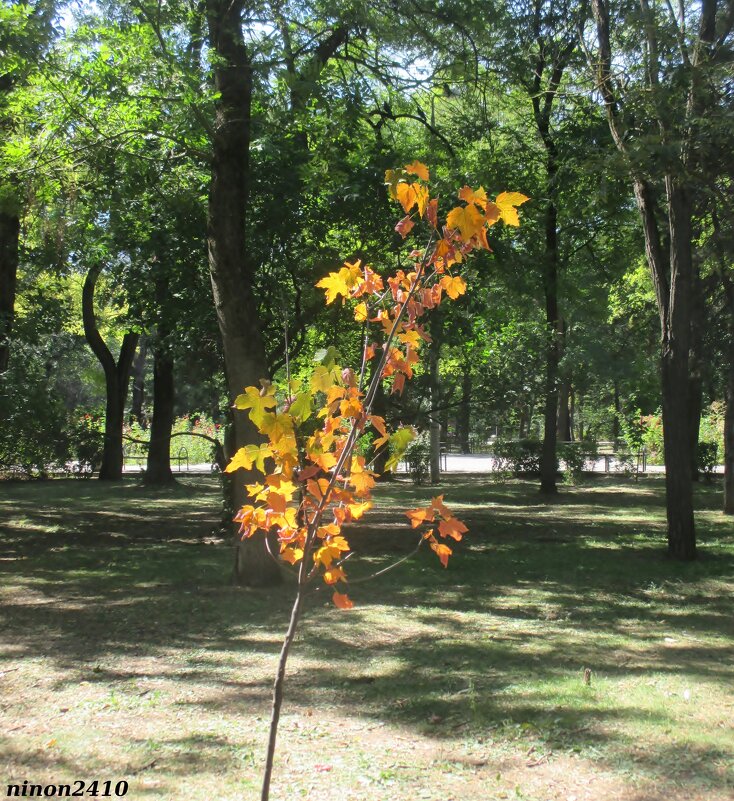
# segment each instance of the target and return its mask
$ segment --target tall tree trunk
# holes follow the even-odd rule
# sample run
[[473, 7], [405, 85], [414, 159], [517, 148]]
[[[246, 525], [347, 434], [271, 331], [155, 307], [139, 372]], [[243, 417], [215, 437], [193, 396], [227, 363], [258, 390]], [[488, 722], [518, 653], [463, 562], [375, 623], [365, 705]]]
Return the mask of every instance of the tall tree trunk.
[[727, 368], [726, 401], [724, 425], [724, 501], [723, 510], [725, 514], [734, 515], [734, 282], [722, 270], [722, 279], [724, 287], [729, 321], [728, 363]]
[[434, 313], [431, 328], [431, 334], [432, 340], [429, 346], [429, 373], [431, 410], [430, 415], [430, 480], [433, 485], [439, 483], [441, 470], [441, 429], [439, 408], [440, 404], [440, 380], [439, 373], [440, 351], [442, 336], [442, 322], [438, 313]]
[[[214, 299], [223, 346], [227, 384], [230, 402], [249, 385], [257, 385], [260, 379], [268, 376], [261, 321], [253, 291], [253, 271], [246, 240], [246, 218], [250, 180], [249, 148], [251, 135], [252, 67], [242, 30], [243, 0], [206, 0], [209, 47], [214, 55], [213, 68], [215, 87], [218, 93], [215, 127], [212, 133], [212, 156], [207, 218], [209, 263]], [[250, 585], [272, 585], [282, 580], [280, 570], [259, 537], [240, 541], [235, 532], [235, 581]], [[233, 423], [233, 450], [257, 441], [260, 437], [245, 412], [235, 412]], [[247, 501], [245, 485], [256, 477], [237, 470], [230, 481], [232, 508], [237, 509]]]
[[171, 467], [170, 451], [171, 447], [171, 436], [174, 419], [175, 386], [174, 379], [174, 361], [167, 338], [159, 328], [158, 336], [154, 349], [153, 406], [153, 413], [150, 431], [150, 439], [144, 483], [150, 485], [163, 485], [175, 482]]
[[[668, 171], [663, 174], [667, 204], [669, 252], [666, 258], [659, 228], [654, 189], [633, 157], [628, 163], [644, 234], [646, 255], [655, 291], [661, 326], [661, 367], [668, 536], [668, 552], [674, 558], [684, 560], [696, 558], [696, 543], [693, 504], [689, 358], [691, 326], [690, 296], [693, 289], [691, 201], [685, 183]], [[595, 66], [599, 87], [605, 103], [610, 131], [620, 153], [629, 157], [629, 132], [623, 104], [625, 98], [616, 96], [618, 85], [612, 77], [613, 55], [611, 45], [609, 8], [605, 0], [591, 0], [599, 45]], [[643, 5], [647, 17], [648, 57], [648, 89], [657, 93], [659, 78], [654, 18]], [[670, 147], [669, 120], [663, 114], [654, 120], [662, 142]], [[680, 169], [684, 172], [691, 142], [689, 132], [680, 142]], [[691, 83], [687, 113], [698, 106]], [[707, 1], [703, 6], [702, 22], [710, 16], [711, 4]], [[710, 41], [707, 34], [700, 37], [701, 42]], [[701, 52], [697, 46], [694, 62]]]
[[570, 406], [571, 400], [571, 390], [570, 381], [567, 376], [560, 380], [558, 413], [557, 420], [557, 440], [563, 442], [570, 442], [573, 438], [571, 428], [571, 410]]
[[147, 354], [147, 337], [141, 336], [139, 343], [138, 351], [133, 362], [132, 373], [132, 394], [130, 415], [132, 419], [136, 420], [143, 430], [147, 430], [148, 426], [148, 420], [144, 410], [145, 392], [145, 374]]
[[0, 374], [7, 370], [10, 352], [10, 342], [14, 317], [18, 263], [19, 259], [19, 240], [20, 222], [17, 214], [0, 211]]
[[[558, 371], [560, 356], [558, 301], [557, 290], [558, 268], [557, 211], [554, 201], [549, 201], [546, 211], [545, 260], [545, 272], [544, 279], [546, 314], [546, 366], [544, 416], [544, 433], [541, 457], [541, 493], [556, 494], [557, 460], [556, 452], [557, 440], [557, 413], [559, 400], [558, 381]], [[555, 179], [555, 160], [549, 159], [549, 183]]]
[[691, 470], [692, 480], [699, 481], [698, 450], [698, 445], [703, 402], [703, 367], [704, 363], [703, 348], [703, 321], [705, 312], [703, 286], [700, 274], [699, 264], [692, 271], [691, 329], [689, 355], [689, 428], [691, 459]]
[[471, 410], [472, 384], [472, 379], [471, 370], [469, 364], [465, 363], [463, 367], [462, 386], [462, 393], [457, 422], [457, 430], [459, 446], [462, 453], [467, 454], [471, 453], [470, 434]]
[[101, 265], [95, 265], [88, 272], [83, 286], [82, 301], [83, 320], [85, 337], [91, 349], [101, 363], [105, 376], [106, 396], [105, 430], [102, 462], [99, 475], [100, 480], [120, 480], [123, 474], [123, 437], [124, 410], [133, 358], [137, 347], [138, 334], [129, 332], [124, 335], [117, 363], [98, 330], [94, 308], [94, 295], [96, 283], [101, 271]]
[[686, 191], [671, 178], [666, 183], [669, 210], [670, 238], [670, 264], [671, 280], [668, 325], [663, 337], [662, 364], [663, 415], [668, 534], [668, 549], [671, 556], [681, 560], [695, 559], [696, 553], [691, 464], [690, 403], [689, 393], [690, 299], [692, 287], [691, 229], [691, 210]]

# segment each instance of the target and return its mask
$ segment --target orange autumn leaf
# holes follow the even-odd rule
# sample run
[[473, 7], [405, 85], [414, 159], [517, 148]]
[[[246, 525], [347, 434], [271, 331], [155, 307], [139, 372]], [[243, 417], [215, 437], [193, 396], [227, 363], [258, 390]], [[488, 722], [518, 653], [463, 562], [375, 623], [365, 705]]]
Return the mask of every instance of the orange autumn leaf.
[[270, 510], [275, 513], [281, 515], [285, 513], [287, 506], [286, 496], [277, 491], [270, 491], [267, 496], [266, 502]]
[[300, 548], [296, 548], [286, 547], [281, 551], [280, 555], [283, 560], [293, 565], [299, 561], [303, 558], [303, 550]]
[[353, 473], [349, 480], [355, 490], [355, 494], [359, 497], [367, 496], [375, 483], [374, 474], [370, 471], [365, 471], [363, 472]]
[[402, 373], [397, 373], [394, 378], [391, 390], [391, 394], [402, 394], [405, 384], [406, 376]]
[[395, 231], [400, 234], [404, 240], [413, 228], [415, 224], [413, 220], [410, 215], [405, 215], [395, 226]]
[[438, 525], [440, 535], [443, 537], [451, 537], [457, 541], [462, 540], [462, 535], [468, 531], [467, 527], [459, 520], [456, 518], [452, 517], [445, 520], [440, 521]]
[[433, 522], [435, 515], [434, 509], [429, 506], [406, 511], [405, 514], [410, 520], [412, 528], [416, 528], [425, 522]]
[[430, 200], [427, 206], [426, 211], [426, 218], [430, 225], [435, 229], [438, 227], [438, 200], [434, 198], [435, 199]]
[[354, 605], [350, 598], [345, 594], [334, 592], [332, 598], [333, 602], [338, 608], [346, 610], [352, 609]]
[[477, 191], [473, 190], [468, 186], [464, 186], [458, 193], [458, 197], [468, 203], [473, 203], [484, 209], [488, 201], [488, 199], [485, 191], [481, 185]]
[[440, 495], [434, 497], [431, 502], [432, 508], [436, 510], [444, 519], [447, 519], [454, 516], [453, 515], [450, 510], [444, 505], [443, 501], [444, 495]]
[[431, 542], [430, 545], [431, 549], [438, 555], [439, 559], [444, 567], [447, 568], [448, 564], [448, 557], [452, 555], [452, 550], [447, 545], [436, 542]]
[[495, 203], [488, 201], [485, 207], [485, 220], [488, 226], [490, 227], [501, 218], [501, 210]]
[[404, 167], [405, 172], [411, 174], [415, 175], [422, 180], [428, 182], [429, 180], [429, 171], [426, 165], [416, 160]]
[[387, 432], [385, 421], [382, 417], [375, 415], [371, 415], [368, 419], [372, 426], [377, 430], [380, 435], [372, 444], [376, 450], [389, 441], [389, 435]]
[[410, 213], [414, 206], [418, 207], [419, 214], [421, 218], [424, 216], [429, 197], [427, 188], [419, 184], [398, 183], [396, 189], [397, 198], [406, 214]]
[[342, 568], [335, 566], [324, 571], [323, 578], [327, 585], [332, 585], [338, 582], [347, 582], [346, 574]]

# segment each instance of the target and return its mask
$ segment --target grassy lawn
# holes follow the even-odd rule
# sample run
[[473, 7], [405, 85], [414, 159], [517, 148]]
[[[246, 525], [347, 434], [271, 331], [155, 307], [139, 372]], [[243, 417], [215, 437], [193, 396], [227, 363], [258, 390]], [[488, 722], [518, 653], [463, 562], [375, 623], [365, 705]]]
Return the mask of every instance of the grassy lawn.
[[[390, 574], [349, 590], [357, 606], [347, 613], [333, 609], [323, 593], [313, 594], [290, 667], [272, 798], [342, 801], [491, 801], [505, 799], [584, 801], [725, 801], [734, 795], [734, 525], [719, 513], [720, 492], [703, 484], [697, 494], [700, 559], [691, 565], [665, 559], [662, 481], [600, 478], [582, 487], [564, 489], [556, 502], [544, 503], [531, 483], [492, 484], [486, 477], [449, 477], [439, 490], [471, 529], [445, 571], [431, 553], [422, 553]], [[0, 787], [27, 779], [37, 784], [128, 780], [132, 801], [247, 801], [258, 798], [273, 671], [293, 592], [289, 584], [268, 593], [229, 586], [231, 548], [215, 534], [219, 508], [216, 479], [188, 479], [172, 490], [153, 492], [130, 480], [116, 486], [80, 481], [0, 484]], [[351, 538], [363, 558], [352, 560], [351, 576], [369, 573], [413, 548], [414, 537], [400, 512], [434, 493], [398, 482], [379, 491], [378, 504]]]

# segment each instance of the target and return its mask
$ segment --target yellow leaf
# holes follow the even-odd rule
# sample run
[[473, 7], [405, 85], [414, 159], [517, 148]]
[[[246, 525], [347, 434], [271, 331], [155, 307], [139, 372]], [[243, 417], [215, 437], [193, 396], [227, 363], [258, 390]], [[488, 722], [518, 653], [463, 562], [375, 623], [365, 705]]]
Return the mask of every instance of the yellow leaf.
[[352, 519], [356, 520], [362, 517], [365, 512], [370, 509], [373, 505], [371, 501], [365, 501], [367, 502], [351, 504], [347, 507]]
[[315, 368], [311, 377], [310, 386], [313, 393], [320, 392], [326, 393], [336, 382], [335, 372], [321, 365]]
[[304, 392], [298, 394], [288, 408], [287, 413], [292, 417], [300, 422], [304, 422], [311, 414], [311, 397], [309, 393]]
[[461, 276], [454, 276], [446, 275], [441, 278], [439, 283], [444, 289], [452, 300], [456, 300], [458, 297], [466, 292], [466, 284], [464, 280]]
[[288, 562], [292, 565], [301, 560], [303, 556], [303, 550], [300, 548], [293, 548], [287, 547], [282, 550], [280, 554], [281, 558]]
[[347, 581], [345, 572], [339, 567], [332, 567], [324, 572], [323, 577], [326, 584], [332, 585], [340, 581], [345, 582]]
[[412, 184], [402, 182], [396, 185], [396, 193], [398, 201], [400, 202], [406, 214], [416, 205], [417, 199], [415, 190]]
[[368, 317], [368, 312], [367, 307], [365, 302], [360, 302], [355, 308], [354, 313], [354, 317], [355, 321], [360, 322], [365, 322]]
[[425, 214], [429, 199], [429, 191], [425, 186], [419, 185], [414, 185], [414, 190], [416, 197], [416, 201], [421, 219]]
[[240, 468], [247, 470], [251, 470], [254, 464], [259, 471], [265, 473], [264, 462], [265, 458], [272, 456], [272, 451], [270, 447], [264, 443], [260, 445], [248, 445], [239, 449], [225, 469], [225, 472], [233, 472]]
[[260, 426], [260, 430], [268, 436], [272, 443], [276, 443], [281, 439], [293, 433], [293, 419], [287, 414], [270, 414], [264, 415]]
[[428, 182], [429, 180], [429, 171], [425, 164], [415, 160], [412, 163], [404, 167], [405, 172], [415, 175], [422, 180]]
[[473, 203], [479, 206], [484, 210], [488, 200], [485, 190], [480, 186], [478, 190], [473, 190], [468, 186], [464, 186], [460, 191], [459, 189], [458, 197], [468, 203]]
[[411, 329], [398, 334], [398, 339], [404, 344], [410, 345], [412, 348], [418, 349], [422, 343], [422, 339], [419, 333], [415, 329]]
[[506, 224], [517, 227], [520, 225], [519, 217], [516, 208], [525, 203], [530, 198], [519, 192], [502, 192], [496, 198], [495, 203], [499, 209], [501, 218]]
[[484, 217], [473, 203], [465, 207], [456, 207], [447, 215], [447, 223], [448, 227], [454, 229], [459, 228], [463, 241], [468, 241], [477, 233], [484, 223]]
[[249, 416], [255, 425], [259, 426], [266, 410], [275, 406], [276, 402], [274, 395], [275, 387], [271, 385], [270, 387], [259, 390], [253, 386], [245, 388], [244, 394], [237, 396], [234, 402], [234, 407], [241, 410], [251, 409]]
[[353, 264], [347, 263], [337, 272], [332, 272], [318, 282], [315, 286], [325, 289], [326, 293], [326, 301], [327, 305], [331, 303], [339, 296], [348, 297], [351, 290], [360, 279], [362, 275], [360, 266], [361, 262], [358, 261]]

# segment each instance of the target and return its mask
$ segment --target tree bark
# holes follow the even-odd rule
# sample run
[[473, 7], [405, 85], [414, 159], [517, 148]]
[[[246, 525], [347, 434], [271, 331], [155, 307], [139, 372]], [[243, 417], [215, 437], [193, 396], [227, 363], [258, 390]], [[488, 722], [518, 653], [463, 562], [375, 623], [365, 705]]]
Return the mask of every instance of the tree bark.
[[431, 409], [430, 416], [430, 480], [432, 484], [440, 483], [441, 465], [441, 429], [439, 408], [440, 404], [440, 382], [439, 371], [441, 336], [441, 321], [436, 311], [431, 327], [432, 340], [429, 347], [429, 373]]
[[95, 265], [88, 272], [83, 286], [82, 301], [83, 320], [85, 337], [91, 349], [101, 363], [105, 376], [106, 392], [105, 430], [102, 462], [99, 474], [100, 480], [120, 480], [123, 475], [123, 436], [124, 410], [133, 358], [137, 347], [138, 333], [127, 332], [124, 336], [117, 363], [98, 330], [94, 308], [94, 295], [96, 283], [101, 271], [101, 265]]
[[132, 389], [131, 408], [130, 412], [131, 420], [136, 420], [143, 430], [147, 430], [148, 426], [148, 420], [144, 410], [145, 392], [145, 374], [147, 354], [147, 338], [141, 335], [137, 354], [133, 362], [132, 373]]
[[698, 447], [703, 401], [703, 367], [704, 363], [703, 344], [704, 294], [700, 271], [698, 264], [695, 269], [691, 269], [692, 293], [691, 308], [689, 362], [689, 428], [691, 459], [691, 473], [693, 481], [699, 481]]
[[[661, 327], [661, 367], [668, 536], [668, 552], [674, 559], [689, 560], [696, 557], [696, 544], [693, 505], [689, 355], [691, 327], [690, 296], [693, 288], [691, 202], [684, 179], [676, 178], [669, 170], [661, 173], [666, 193], [669, 248], [667, 259], [658, 223], [654, 190], [634, 156], [629, 153], [629, 137], [622, 97], [617, 97], [613, 76], [609, 10], [605, 0], [591, 0], [599, 46], [596, 68], [599, 87], [605, 103], [610, 131], [619, 151], [627, 158], [643, 229], [647, 261], [655, 290]], [[659, 76], [656, 53], [657, 47], [654, 19], [648, 10], [647, 89], [657, 91]], [[669, 145], [668, 119], [658, 115], [654, 120], [661, 143]], [[680, 140], [680, 167], [685, 168], [690, 142], [690, 130]], [[689, 107], [695, 107], [692, 83]]]
[[457, 430], [459, 446], [462, 453], [467, 454], [471, 452], [470, 434], [471, 412], [472, 382], [472, 377], [469, 364], [465, 363], [463, 367], [462, 386], [462, 393], [457, 422]]
[[671, 556], [681, 560], [693, 560], [696, 554], [691, 465], [690, 402], [690, 376], [689, 365], [692, 275], [691, 232], [691, 211], [686, 189], [669, 177], [666, 182], [670, 233], [670, 301], [668, 318], [669, 324], [663, 336], [662, 361], [663, 417], [668, 533], [668, 549]]
[[569, 379], [565, 377], [560, 381], [559, 394], [559, 401], [557, 421], [557, 440], [563, 442], [568, 442], [573, 439], [571, 427], [571, 411], [570, 407], [571, 399], [571, 388]]
[[20, 222], [17, 214], [0, 211], [0, 374], [6, 371], [8, 366], [10, 353], [10, 342], [14, 320], [18, 262], [19, 262], [19, 242]]
[[[261, 321], [253, 291], [253, 266], [250, 261], [246, 238], [246, 219], [250, 180], [249, 152], [251, 135], [252, 67], [242, 30], [243, 0], [206, 0], [209, 47], [214, 55], [213, 68], [215, 87], [218, 93], [215, 126], [212, 136], [212, 156], [207, 219], [209, 263], [214, 300], [223, 346], [227, 384], [230, 402], [249, 385], [257, 385], [260, 379], [268, 376]], [[237, 582], [253, 586], [277, 584], [281, 579], [280, 569], [268, 553], [261, 538], [240, 541], [233, 523], [236, 550], [234, 574]], [[260, 438], [258, 433], [244, 412], [233, 412], [233, 451]], [[237, 470], [230, 480], [231, 507], [236, 510], [247, 501], [244, 485], [256, 477]]]
[[724, 425], [724, 499], [723, 510], [725, 514], [734, 515], [734, 282], [722, 270], [722, 280], [724, 287], [726, 303], [729, 319], [729, 332], [727, 377], [725, 403], [726, 401]]
[[170, 455], [172, 430], [174, 419], [175, 384], [174, 379], [174, 361], [167, 338], [160, 331], [154, 347], [153, 412], [150, 430], [150, 439], [144, 483], [148, 485], [164, 485], [176, 482], [172, 472]]

